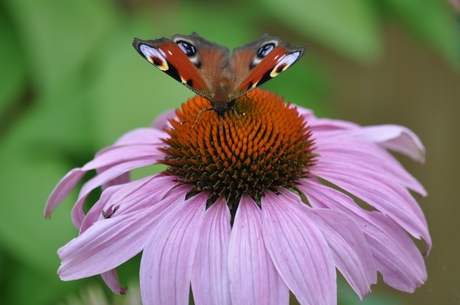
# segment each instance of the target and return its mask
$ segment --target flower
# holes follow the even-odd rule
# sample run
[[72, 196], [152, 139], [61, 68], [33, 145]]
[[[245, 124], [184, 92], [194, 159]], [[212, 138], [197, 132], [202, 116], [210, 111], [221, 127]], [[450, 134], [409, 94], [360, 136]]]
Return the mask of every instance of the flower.
[[[363, 127], [344, 121], [316, 118], [309, 110], [283, 103], [283, 99], [259, 88], [236, 100], [234, 111], [228, 111], [221, 117], [212, 111], [201, 111], [209, 106], [208, 101], [198, 96], [191, 99], [176, 112], [176, 119], [171, 112], [159, 118], [151, 128], [138, 129], [125, 134], [113, 145], [97, 153], [94, 159], [81, 168], [73, 169], [60, 181], [49, 198], [45, 210], [47, 218], [89, 170], [96, 170], [97, 174], [83, 185], [72, 211], [72, 221], [80, 231], [77, 237], [57, 251], [62, 262], [58, 272], [61, 280], [73, 280], [100, 274], [114, 293], [124, 293], [114, 269], [141, 251], [140, 284], [143, 304], [187, 304], [191, 286], [196, 304], [288, 304], [290, 290], [301, 304], [336, 304], [336, 267], [361, 299], [370, 292], [370, 286], [377, 282], [377, 271], [382, 274], [384, 282], [401, 291], [412, 292], [424, 282], [427, 276], [423, 256], [410, 237], [425, 240], [427, 255], [431, 247], [431, 241], [424, 215], [409, 190], [424, 196], [426, 192], [420, 183], [408, 173], [386, 149], [402, 153], [419, 162], [424, 162], [424, 148], [417, 136], [404, 127], [392, 125]], [[136, 168], [159, 163], [169, 166], [161, 173], [130, 182], [129, 172]], [[85, 215], [82, 207], [89, 193], [99, 187], [104, 188], [100, 198]]]

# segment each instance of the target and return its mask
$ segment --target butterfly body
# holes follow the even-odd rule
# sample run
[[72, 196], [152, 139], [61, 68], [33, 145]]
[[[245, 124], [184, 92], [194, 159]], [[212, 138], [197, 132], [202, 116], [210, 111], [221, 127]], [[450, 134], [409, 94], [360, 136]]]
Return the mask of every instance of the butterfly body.
[[297, 61], [304, 53], [306, 47], [296, 47], [275, 37], [271, 37], [266, 34], [259, 39], [235, 49], [230, 57], [228, 48], [206, 40], [197, 34], [193, 33], [189, 35], [174, 35], [171, 39], [165, 38], [149, 40], [134, 39], [133, 45], [140, 54], [152, 64], [178, 81], [197, 94], [209, 100], [212, 108], [217, 114], [222, 115], [233, 107], [235, 100], [253, 89], [284, 71]]

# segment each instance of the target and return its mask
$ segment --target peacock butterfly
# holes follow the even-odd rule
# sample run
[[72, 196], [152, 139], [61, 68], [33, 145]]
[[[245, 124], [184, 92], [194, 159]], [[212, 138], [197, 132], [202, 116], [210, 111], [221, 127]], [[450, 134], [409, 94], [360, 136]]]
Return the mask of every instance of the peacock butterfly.
[[152, 40], [143, 40], [135, 38], [132, 45], [149, 62], [178, 81], [197, 94], [209, 100], [212, 107], [204, 110], [213, 110], [220, 116], [233, 107], [235, 100], [258, 86], [275, 77], [287, 69], [300, 59], [307, 47], [297, 47], [282, 41], [277, 37], [271, 37], [266, 34], [254, 41], [235, 49], [230, 57], [228, 48], [219, 45], [203, 38], [195, 33], [189, 35], [174, 35], [171, 39], [163, 38]]

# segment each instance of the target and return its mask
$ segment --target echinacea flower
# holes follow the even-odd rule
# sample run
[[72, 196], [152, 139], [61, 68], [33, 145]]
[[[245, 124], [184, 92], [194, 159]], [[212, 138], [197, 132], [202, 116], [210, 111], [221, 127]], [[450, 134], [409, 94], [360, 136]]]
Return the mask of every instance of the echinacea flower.
[[[144, 304], [188, 304], [190, 287], [196, 304], [288, 304], [290, 290], [301, 304], [337, 304], [336, 268], [361, 298], [370, 292], [370, 286], [377, 282], [377, 271], [382, 274], [384, 282], [401, 291], [412, 292], [424, 282], [427, 276], [423, 257], [411, 238], [424, 239], [429, 253], [431, 241], [424, 215], [409, 190], [424, 196], [425, 190], [386, 149], [392, 150], [406, 155], [419, 162], [424, 162], [424, 148], [416, 135], [404, 127], [392, 125], [363, 127], [344, 121], [316, 118], [311, 111], [285, 103], [274, 94], [257, 88], [237, 100], [232, 110], [220, 117], [212, 111], [199, 112], [210, 105], [208, 101], [198, 96], [191, 99], [173, 114], [163, 116], [150, 128], [137, 129], [124, 135], [113, 145], [97, 153], [94, 159], [81, 168], [72, 169], [59, 183], [49, 198], [45, 210], [46, 218], [68, 194], [88, 171], [95, 169], [97, 174], [83, 185], [72, 211], [72, 221], [79, 230], [78, 236], [57, 251], [62, 262], [58, 272], [61, 280], [73, 280], [100, 274], [114, 293], [123, 293], [116, 274], [115, 268], [142, 251], [140, 274], [141, 293]], [[130, 182], [129, 175], [130, 170], [153, 164], [164, 164], [169, 167], [160, 173]], [[83, 205], [89, 193], [100, 186], [103, 190], [100, 198], [85, 215]]]

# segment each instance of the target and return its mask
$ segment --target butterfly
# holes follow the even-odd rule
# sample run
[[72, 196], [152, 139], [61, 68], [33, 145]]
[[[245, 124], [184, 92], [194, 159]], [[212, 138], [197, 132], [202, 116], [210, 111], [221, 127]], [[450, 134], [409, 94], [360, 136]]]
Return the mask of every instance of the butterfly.
[[234, 49], [230, 57], [228, 48], [206, 40], [194, 32], [190, 35], [175, 35], [170, 38], [163, 38], [152, 40], [143, 40], [135, 38], [133, 42], [134, 48], [149, 62], [194, 92], [210, 101], [211, 108], [204, 110], [213, 110], [220, 116], [233, 107], [235, 100], [286, 70], [301, 58], [307, 47], [298, 47], [282, 41], [277, 37], [273, 37], [266, 34], [254, 41]]

